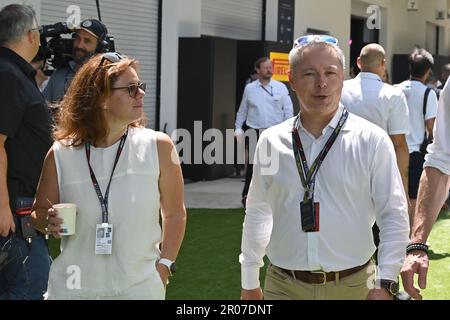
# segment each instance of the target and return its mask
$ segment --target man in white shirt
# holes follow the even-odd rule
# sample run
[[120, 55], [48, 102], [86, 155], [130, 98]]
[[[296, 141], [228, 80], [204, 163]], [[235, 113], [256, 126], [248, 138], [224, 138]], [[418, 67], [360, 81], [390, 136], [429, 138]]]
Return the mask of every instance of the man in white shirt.
[[355, 79], [345, 81], [341, 99], [342, 104], [351, 112], [377, 125], [386, 131], [393, 142], [397, 158], [397, 163], [402, 177], [403, 185], [407, 195], [408, 185], [408, 175], [409, 157], [408, 146], [406, 140], [406, 136], [409, 132], [409, 123], [408, 108], [405, 96], [401, 90], [383, 82], [382, 78], [385, 73], [385, 50], [381, 45], [373, 43], [365, 46], [361, 51], [360, 55], [357, 60], [357, 64], [361, 71]]
[[404, 289], [415, 299], [421, 299], [420, 290], [414, 287], [414, 277], [415, 273], [419, 274], [418, 281], [419, 286], [422, 290], [426, 288], [426, 281], [429, 262], [428, 257], [428, 246], [426, 243], [432, 227], [438, 216], [443, 203], [447, 197], [450, 184], [450, 112], [449, 108], [450, 102], [450, 86], [448, 82], [441, 93], [434, 132], [435, 138], [433, 144], [428, 147], [428, 153], [425, 157], [425, 162], [418, 193], [417, 207], [413, 217], [411, 232], [411, 241], [407, 248], [407, 255], [402, 270], [402, 277]]
[[[242, 142], [246, 136], [253, 134], [249, 132], [244, 135], [244, 126], [251, 131], [255, 131], [258, 138], [260, 131], [280, 123], [288, 119], [293, 116], [293, 106], [286, 86], [282, 83], [272, 79], [273, 71], [273, 65], [271, 60], [267, 57], [262, 57], [255, 62], [255, 69], [258, 75], [258, 80], [250, 83], [245, 87], [242, 100], [236, 117], [235, 128], [235, 135], [239, 143]], [[253, 155], [249, 154], [249, 162], [247, 166], [245, 182], [244, 188], [242, 194], [242, 202], [245, 207], [246, 199], [251, 180], [253, 169]], [[250, 151], [255, 149], [250, 147]]]
[[[396, 162], [394, 148], [388, 136], [382, 129], [363, 119], [348, 113], [339, 102], [344, 79], [345, 58], [334, 37], [310, 35], [299, 38], [290, 54], [290, 83], [300, 101], [300, 115], [263, 132], [257, 147], [253, 179], [248, 196], [246, 213], [243, 230], [241, 262], [242, 286], [242, 299], [263, 299], [259, 281], [259, 268], [263, 266], [263, 258], [266, 253], [271, 263], [267, 271], [264, 292], [264, 299], [391, 299], [398, 290], [397, 278], [404, 259], [405, 248], [408, 242], [409, 229], [406, 198]], [[371, 229], [376, 219], [381, 231], [378, 259], [379, 263], [375, 289], [370, 289], [375, 279], [373, 262], [369, 261], [375, 250]]]
[[[418, 49], [413, 52], [409, 58], [410, 72], [410, 80], [405, 81], [397, 86], [402, 90], [406, 97], [409, 111], [410, 132], [406, 137], [410, 156], [409, 163], [409, 177], [408, 179], [409, 185], [408, 189], [410, 201], [410, 215], [414, 213], [415, 209], [419, 183], [423, 168], [425, 153], [421, 151], [421, 146], [424, 140], [424, 134], [427, 133], [429, 139], [433, 140], [433, 128], [438, 104], [437, 97], [434, 91], [425, 85], [432, 71], [434, 60], [431, 54], [423, 49]], [[426, 111], [424, 116], [424, 104], [426, 100]], [[411, 224], [413, 219], [410, 219]]]

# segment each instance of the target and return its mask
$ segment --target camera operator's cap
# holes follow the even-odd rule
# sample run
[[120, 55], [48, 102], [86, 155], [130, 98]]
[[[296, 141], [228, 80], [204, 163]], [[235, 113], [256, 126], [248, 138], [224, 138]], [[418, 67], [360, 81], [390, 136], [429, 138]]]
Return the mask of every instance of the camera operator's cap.
[[107, 34], [108, 32], [106, 27], [101, 21], [94, 19], [88, 19], [82, 21], [78, 30], [82, 29], [88, 32], [94, 36], [98, 39], [100, 38], [104, 38]]

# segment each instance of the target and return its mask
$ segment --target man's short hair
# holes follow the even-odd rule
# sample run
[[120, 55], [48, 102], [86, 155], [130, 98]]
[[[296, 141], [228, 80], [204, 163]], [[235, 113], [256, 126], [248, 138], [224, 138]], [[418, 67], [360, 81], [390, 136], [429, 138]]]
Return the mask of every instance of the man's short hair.
[[450, 75], [450, 64], [445, 64], [442, 68], [441, 72], [444, 73], [449, 73]]
[[434, 59], [432, 55], [426, 50], [422, 48], [418, 49], [415, 49], [413, 53], [409, 56], [410, 75], [413, 77], [421, 78], [431, 69], [434, 64]]
[[291, 73], [293, 74], [298, 66], [303, 55], [305, 50], [308, 49], [317, 47], [326, 48], [331, 48], [334, 50], [339, 61], [344, 70], [346, 66], [345, 61], [345, 55], [341, 48], [337, 45], [326, 42], [319, 39], [316, 39], [304, 45], [294, 47], [289, 54], [289, 61]]
[[0, 12], [0, 46], [7, 44], [18, 42], [24, 35], [27, 32], [31, 29], [37, 27], [35, 24], [36, 22], [36, 14], [34, 10], [31, 6], [25, 5], [16, 4], [12, 4], [4, 7]]
[[380, 66], [383, 61], [384, 61], [385, 57], [385, 52], [384, 48], [380, 45], [375, 43], [371, 43], [363, 47], [360, 54], [360, 59], [361, 67], [366, 68], [374, 68]]
[[259, 58], [257, 61], [256, 59], [255, 66], [255, 70], [258, 69], [260, 69], [262, 63], [264, 63], [269, 60], [271, 59], [267, 57], [263, 57]]

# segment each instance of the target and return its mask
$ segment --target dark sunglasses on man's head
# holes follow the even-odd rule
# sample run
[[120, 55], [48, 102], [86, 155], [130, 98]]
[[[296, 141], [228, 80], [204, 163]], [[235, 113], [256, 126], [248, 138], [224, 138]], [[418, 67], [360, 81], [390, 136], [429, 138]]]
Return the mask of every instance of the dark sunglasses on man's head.
[[334, 37], [327, 35], [305, 35], [307, 36], [302, 36], [295, 40], [294, 43], [293, 47], [302, 46], [314, 41], [320, 42], [324, 42], [338, 46], [338, 41], [339, 40]]
[[120, 87], [116, 87], [110, 88], [114, 90], [117, 89], [128, 89], [129, 95], [131, 98], [135, 98], [139, 90], [137, 89], [141, 89], [144, 93], [146, 90], [146, 83], [144, 83], [140, 82], [136, 84], [132, 84], [128, 86]]

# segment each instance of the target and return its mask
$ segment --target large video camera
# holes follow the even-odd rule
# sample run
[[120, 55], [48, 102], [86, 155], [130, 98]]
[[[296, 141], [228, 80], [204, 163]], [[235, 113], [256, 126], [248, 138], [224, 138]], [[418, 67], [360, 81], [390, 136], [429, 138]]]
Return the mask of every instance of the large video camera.
[[[55, 24], [42, 26], [40, 33], [41, 48], [37, 54], [44, 58], [54, 69], [64, 68], [68, 66], [68, 62], [72, 60], [72, 56], [74, 37], [74, 33], [79, 29], [75, 28], [70, 28], [65, 22], [60, 22]], [[101, 48], [101, 53], [106, 52], [115, 51], [114, 37], [106, 35], [104, 39], [98, 39], [104, 42], [99, 48]], [[61, 37], [65, 34], [72, 34], [72, 37]]]

